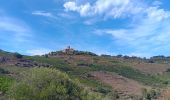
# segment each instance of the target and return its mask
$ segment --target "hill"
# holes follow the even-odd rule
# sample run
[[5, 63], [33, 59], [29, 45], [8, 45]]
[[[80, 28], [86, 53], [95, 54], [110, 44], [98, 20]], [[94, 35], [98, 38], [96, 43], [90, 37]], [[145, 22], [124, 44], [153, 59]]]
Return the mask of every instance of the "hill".
[[[67, 86], [65, 86], [65, 82], [71, 79], [73, 83], [78, 80], [78, 83], [75, 83], [74, 86], [75, 87], [83, 89], [83, 91], [87, 91], [100, 98], [95, 98], [98, 100], [108, 99], [113, 100], [148, 100], [159, 99], [164, 96], [165, 92], [164, 91], [169, 89], [170, 79], [170, 64], [169, 57], [156, 56], [149, 59], [137, 57], [133, 57], [118, 55], [119, 56], [102, 55], [98, 55], [92, 52], [80, 51], [69, 48], [61, 51], [52, 52], [41, 56], [27, 56], [16, 53], [12, 53], [0, 51], [0, 76], [1, 74], [0, 81], [0, 98], [18, 97], [16, 100], [23, 99], [19, 97], [23, 97], [28, 98], [25, 94], [29, 94], [36, 91], [39, 91], [40, 94], [44, 93], [41, 99], [49, 99], [44, 97], [44, 94], [47, 98], [49, 95], [58, 95], [62, 93], [62, 91], [60, 91], [55, 94], [48, 94], [48, 91], [57, 91], [55, 84], [48, 88], [53, 90], [49, 90], [44, 87], [48, 87], [50, 85], [43, 85], [43, 79], [46, 75], [51, 81], [55, 83], [59, 82], [61, 78], [55, 78], [61, 76], [58, 74], [54, 75], [46, 70], [51, 70], [49, 71], [56, 70], [60, 72], [58, 73], [63, 73], [67, 76], [66, 81], [63, 80], [63, 84], [59, 88], [65, 87], [63, 91], [69, 91]], [[34, 87], [40, 89], [38, 90], [28, 90], [25, 85], [31, 84], [30, 81], [32, 82], [34, 81], [38, 82]], [[71, 99], [76, 98], [79, 100], [82, 94], [77, 94], [77, 97], [69, 97], [69, 92], [64, 92], [67, 98]], [[25, 77], [32, 70], [36, 72], [35, 76]], [[16, 93], [15, 90], [22, 92], [27, 92], [21, 95], [17, 94], [9, 95], [9, 92], [11, 92], [10, 94]], [[86, 95], [89, 99], [87, 100], [94, 100], [95, 97], [91, 97], [91, 95]], [[22, 84], [15, 84], [20, 81], [23, 80], [24, 85]], [[20, 87], [20, 86], [23, 88], [12, 88], [15, 86]], [[39, 77], [44, 75], [44, 77], [39, 78]], [[38, 88], [39, 84], [42, 87]], [[166, 97], [168, 99], [166, 91]]]

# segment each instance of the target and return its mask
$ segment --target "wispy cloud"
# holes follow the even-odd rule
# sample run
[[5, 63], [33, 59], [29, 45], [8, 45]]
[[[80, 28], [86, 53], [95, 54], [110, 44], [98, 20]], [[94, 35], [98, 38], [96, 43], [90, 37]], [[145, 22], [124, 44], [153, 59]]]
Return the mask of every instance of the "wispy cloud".
[[74, 19], [75, 17], [70, 15], [66, 13], [58, 13], [57, 15], [60, 17], [68, 19]]
[[54, 15], [52, 13], [44, 11], [35, 11], [31, 13], [34, 15], [42, 16], [49, 17], [54, 17]]
[[54, 15], [52, 12], [42, 11], [34, 11], [33, 10], [32, 15], [39, 16], [46, 17], [50, 19], [57, 20], [59, 20], [58, 16]]
[[19, 42], [28, 41], [33, 34], [32, 35], [32, 30], [27, 26], [29, 25], [27, 25], [23, 22], [14, 18], [6, 16], [0, 16], [0, 28], [1, 38], [5, 38], [11, 40], [7, 37], [13, 37], [13, 38], [12, 40], [16, 42]]
[[162, 2], [160, 0], [156, 0], [152, 3], [154, 6], [158, 6], [162, 5]]
[[26, 53], [30, 55], [43, 55], [48, 53], [52, 50], [48, 49], [40, 48], [39, 49], [35, 49], [27, 50]]

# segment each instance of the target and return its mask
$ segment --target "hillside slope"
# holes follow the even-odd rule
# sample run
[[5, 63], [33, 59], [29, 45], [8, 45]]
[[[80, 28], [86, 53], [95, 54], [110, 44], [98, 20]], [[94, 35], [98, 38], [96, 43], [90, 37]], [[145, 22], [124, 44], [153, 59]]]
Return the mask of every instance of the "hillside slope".
[[[99, 56], [93, 53], [89, 52], [77, 51], [69, 53], [67, 52], [58, 51], [54, 52], [41, 56], [23, 56], [18, 58], [13, 53], [6, 55], [7, 54], [0, 55], [0, 58], [9, 58], [4, 62], [0, 62], [0, 74], [4, 77], [8, 77], [13, 80], [16, 81], [20, 80], [22, 72], [36, 68], [44, 67], [50, 69], [56, 69], [62, 72], [67, 74], [71, 79], [79, 81], [82, 87], [86, 88], [90, 91], [94, 92], [108, 99], [115, 100], [123, 99], [126, 100], [130, 99], [134, 100], [145, 99], [149, 100], [153, 99], [157, 99], [165, 89], [169, 86], [170, 80], [170, 74], [169, 70], [170, 66], [169, 63], [155, 62], [150, 62], [151, 59], [145, 59], [136, 57], [118, 56], [113, 56], [105, 55]], [[7, 95], [5, 92], [1, 91], [2, 95]]]

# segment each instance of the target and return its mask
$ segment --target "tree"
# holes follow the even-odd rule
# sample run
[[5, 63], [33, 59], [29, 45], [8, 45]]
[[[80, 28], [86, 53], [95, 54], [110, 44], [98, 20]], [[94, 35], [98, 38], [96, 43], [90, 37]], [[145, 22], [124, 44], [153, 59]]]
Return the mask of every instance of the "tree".
[[18, 58], [19, 59], [23, 58], [23, 55], [22, 55], [18, 53], [14, 53], [14, 57]]
[[123, 57], [124, 56], [120, 54], [116, 56], [118, 57], [119, 58]]
[[48, 58], [48, 54], [43, 55], [46, 57], [44, 58]]

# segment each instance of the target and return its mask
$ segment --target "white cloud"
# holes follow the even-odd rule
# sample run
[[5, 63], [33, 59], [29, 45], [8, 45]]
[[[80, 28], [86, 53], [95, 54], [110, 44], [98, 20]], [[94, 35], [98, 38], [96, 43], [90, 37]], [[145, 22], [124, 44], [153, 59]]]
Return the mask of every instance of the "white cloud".
[[33, 15], [37, 15], [42, 16], [49, 17], [53, 16], [51, 13], [43, 11], [36, 11], [32, 12]]
[[[131, 27], [118, 29], [99, 29], [95, 30], [95, 33], [99, 35], [103, 35], [107, 34], [112, 35], [112, 36], [114, 40], [118, 44], [123, 44], [123, 46], [128, 46], [135, 49], [135, 51], [129, 54], [139, 54], [137, 55], [143, 54], [143, 56], [156, 55], [166, 52], [168, 52], [170, 49], [169, 43], [170, 41], [169, 36], [170, 38], [170, 28], [169, 30], [170, 22], [170, 11], [166, 11], [163, 9], [158, 8], [160, 7], [151, 7], [153, 6], [149, 7], [139, 16], [141, 16], [140, 19], [136, 20]], [[131, 22], [130, 24], [132, 24]]]
[[30, 55], [43, 55], [48, 53], [52, 50], [41, 48], [40, 49], [36, 49], [28, 50], [25, 52], [28, 53]]
[[89, 20], [85, 20], [83, 23], [86, 25], [93, 25], [96, 21], [97, 23], [97, 19], [87, 19]]
[[149, 19], [157, 22], [158, 21], [162, 21], [162, 20], [170, 17], [170, 12], [168, 11], [163, 10], [165, 9], [160, 9], [157, 7], [151, 7], [147, 9], [147, 14]]
[[58, 18], [51, 13], [52, 12], [40, 11], [34, 11], [33, 10], [32, 15], [41, 16], [52, 18]]
[[66, 2], [64, 5], [64, 6], [66, 9], [66, 10], [70, 11], [68, 10], [74, 11], [78, 10], [78, 7], [77, 7], [75, 2]]
[[106, 17], [109, 17], [118, 18], [131, 15], [141, 12], [144, 8], [145, 6], [138, 0], [139, 1], [131, 0], [98, 0], [93, 4], [89, 4], [91, 3], [87, 2], [83, 4], [79, 4], [75, 1], [70, 1], [66, 2], [63, 6], [64, 6], [66, 11], [74, 11], [80, 13], [81, 16], [91, 16], [98, 15]]
[[162, 4], [161, 0], [156, 0], [152, 3], [154, 6], [158, 6], [162, 5]]
[[88, 3], [84, 4], [86, 5], [77, 6], [76, 3], [77, 2], [68, 2], [64, 4], [64, 6], [66, 9], [66, 11], [72, 10], [70, 11], [76, 11], [80, 13], [80, 15], [85, 16], [87, 16], [92, 14], [94, 13], [90, 11], [94, 9], [91, 8], [91, 5]]
[[58, 13], [58, 15], [57, 13], [58, 17], [68, 19], [74, 19], [75, 17], [70, 15], [67, 13]]
[[132, 52], [134, 53], [126, 54], [125, 55], [131, 56], [144, 57], [148, 58], [152, 56], [154, 56], [149, 53], [145, 52], [140, 53], [142, 52], [137, 53], [139, 52]]
[[[169, 11], [159, 7], [163, 3], [159, 0], [155, 0], [149, 4], [144, 1], [140, 0], [96, 0], [96, 1], [92, 3], [87, 1], [82, 3], [77, 3], [77, 1], [69, 0], [71, 1], [67, 1], [64, 5], [66, 11], [70, 11], [77, 12], [82, 16], [92, 19], [98, 18], [96, 17], [101, 16], [98, 20], [101, 20], [101, 17], [105, 19], [112, 18], [119, 20], [119, 18], [127, 18], [127, 17], [131, 19], [131, 21], [128, 25], [118, 29], [97, 29], [95, 30], [95, 34], [100, 35], [110, 35], [113, 37], [114, 41], [117, 45], [124, 46], [128, 48], [132, 48], [135, 50], [128, 54], [130, 55], [135, 54], [136, 54], [140, 56], [145, 56], [158, 55], [162, 53], [169, 52], [170, 50], [170, 44], [169, 46], [170, 41], [169, 36], [170, 38], [170, 28], [169, 30], [170, 22], [170, 11]], [[92, 20], [87, 19], [84, 23], [88, 25], [89, 25], [93, 24], [93, 20]]]

